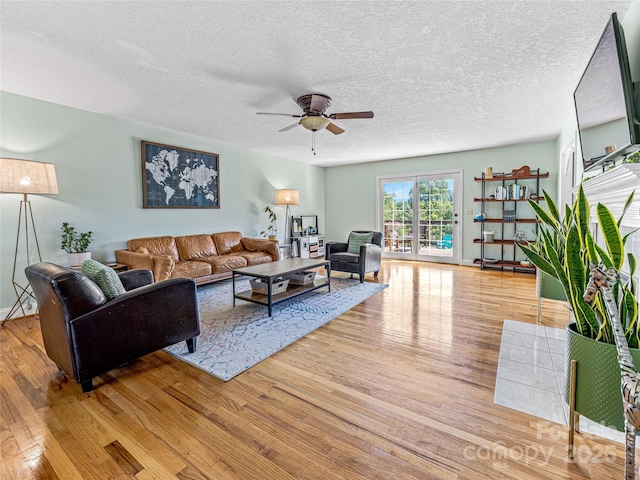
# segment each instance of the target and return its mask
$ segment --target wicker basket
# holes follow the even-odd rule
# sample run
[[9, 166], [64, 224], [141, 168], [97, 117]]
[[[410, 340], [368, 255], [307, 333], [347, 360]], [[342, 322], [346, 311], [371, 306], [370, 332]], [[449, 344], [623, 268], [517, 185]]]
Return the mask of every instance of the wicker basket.
[[[253, 292], [265, 295], [268, 295], [268, 282], [258, 279], [250, 280], [251, 287]], [[272, 282], [272, 293], [273, 295], [285, 292], [287, 289], [289, 283], [289, 279], [278, 279]]]
[[308, 285], [313, 283], [316, 275], [316, 272], [305, 271], [307, 272], [300, 272], [292, 273], [285, 275], [285, 278], [289, 279], [289, 282], [293, 285]]

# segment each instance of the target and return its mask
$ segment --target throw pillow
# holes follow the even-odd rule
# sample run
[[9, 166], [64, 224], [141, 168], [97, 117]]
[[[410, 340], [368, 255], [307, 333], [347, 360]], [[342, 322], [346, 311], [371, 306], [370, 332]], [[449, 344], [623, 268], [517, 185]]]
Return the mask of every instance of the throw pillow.
[[82, 273], [98, 285], [108, 299], [112, 299], [126, 291], [117, 273], [112, 268], [92, 259], [88, 259], [83, 262], [82, 267]]
[[348, 243], [347, 252], [351, 253], [360, 254], [360, 246], [371, 242], [373, 237], [373, 233], [361, 233], [351, 232], [349, 236]]

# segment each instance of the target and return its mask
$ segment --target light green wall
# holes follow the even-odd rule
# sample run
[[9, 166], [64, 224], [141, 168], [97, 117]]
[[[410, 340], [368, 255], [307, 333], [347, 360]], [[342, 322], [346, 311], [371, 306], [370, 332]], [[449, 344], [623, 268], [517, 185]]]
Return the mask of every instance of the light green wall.
[[[144, 236], [185, 234], [237, 230], [248, 236], [258, 237], [267, 225], [267, 218], [262, 209], [268, 204], [273, 204], [276, 188], [294, 188], [300, 191], [301, 206], [293, 208], [295, 214], [318, 214], [320, 228], [324, 227], [324, 169], [289, 160], [267, 156], [229, 145], [186, 134], [70, 108], [0, 91], [0, 154], [4, 156], [49, 162], [55, 164], [60, 194], [49, 196], [30, 196], [43, 260], [67, 265], [66, 255], [59, 247], [60, 224], [66, 220], [82, 231], [91, 230], [96, 235], [91, 247], [93, 258], [104, 261], [114, 260], [114, 250], [124, 247], [127, 239]], [[140, 139], [220, 154], [220, 209], [142, 209], [142, 171], [140, 153]], [[0, 308], [8, 309], [16, 299], [11, 286], [11, 272], [15, 247], [19, 203], [22, 197], [16, 194], [0, 194]], [[284, 207], [277, 207], [279, 236], [284, 234]], [[22, 279], [25, 253], [20, 252], [18, 272]]]
[[541, 185], [552, 194], [556, 194], [557, 161], [555, 141], [549, 141], [481, 150], [367, 163], [325, 169], [325, 194], [326, 234], [327, 240], [345, 240], [352, 229], [372, 229], [376, 227], [376, 178], [380, 176], [403, 174], [416, 174], [447, 170], [463, 170], [463, 204], [460, 209], [463, 220], [462, 227], [462, 255], [463, 263], [471, 263], [480, 253], [480, 246], [472, 241], [480, 235], [480, 225], [473, 223], [473, 215], [465, 215], [467, 209], [478, 213], [480, 205], [472, 200], [480, 195], [482, 185], [473, 178], [480, 175], [486, 166], [492, 166], [495, 173], [511, 171], [527, 164], [532, 169], [540, 168], [541, 172], [550, 172], [549, 178], [541, 181]]

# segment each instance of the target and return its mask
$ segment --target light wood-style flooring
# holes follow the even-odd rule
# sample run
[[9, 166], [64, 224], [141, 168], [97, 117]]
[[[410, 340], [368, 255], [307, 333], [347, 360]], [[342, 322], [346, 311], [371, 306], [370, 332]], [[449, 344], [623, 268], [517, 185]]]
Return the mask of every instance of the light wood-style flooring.
[[[88, 394], [57, 370], [44, 352], [38, 321], [32, 329], [26, 319], [8, 321], [0, 332], [0, 431], [2, 461], [0, 479], [278, 479], [586, 479], [623, 478], [624, 446], [608, 441], [577, 435], [578, 462], [566, 458], [566, 428], [493, 404], [493, 400], [503, 319], [535, 323], [536, 310], [534, 275], [482, 271], [477, 268], [413, 262], [385, 261], [378, 281], [390, 284], [388, 288], [237, 377], [225, 383], [161, 351], [94, 379], [95, 390]], [[543, 308], [543, 323], [563, 328], [568, 314], [561, 303], [546, 301]]]

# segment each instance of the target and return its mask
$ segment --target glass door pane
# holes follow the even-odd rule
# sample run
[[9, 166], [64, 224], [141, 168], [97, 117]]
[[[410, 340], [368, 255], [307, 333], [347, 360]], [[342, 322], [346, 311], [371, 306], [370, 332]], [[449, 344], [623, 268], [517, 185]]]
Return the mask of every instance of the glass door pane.
[[418, 188], [419, 218], [417, 259], [430, 261], [450, 263], [459, 263], [459, 255], [460, 249], [458, 244], [459, 232], [458, 214], [456, 207], [459, 202], [456, 193], [457, 186], [460, 180], [460, 174], [455, 173], [426, 175], [419, 177], [417, 182]]
[[399, 258], [410, 258], [413, 252], [413, 224], [414, 218], [413, 201], [414, 179], [408, 178], [382, 181], [382, 187], [383, 197], [382, 201], [383, 233], [383, 248], [384, 256]]

